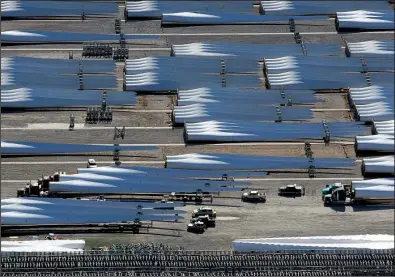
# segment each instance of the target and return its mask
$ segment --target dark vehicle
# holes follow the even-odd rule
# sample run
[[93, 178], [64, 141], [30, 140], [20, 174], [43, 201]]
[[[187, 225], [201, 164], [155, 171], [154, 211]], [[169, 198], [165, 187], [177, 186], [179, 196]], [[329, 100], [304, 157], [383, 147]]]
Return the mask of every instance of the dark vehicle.
[[242, 198], [241, 198], [243, 202], [257, 202], [262, 203], [266, 202], [266, 195], [265, 193], [261, 193], [257, 191], [251, 191], [242, 194]]
[[194, 223], [199, 221], [204, 223], [206, 226], [207, 227], [215, 227], [216, 225], [216, 223], [215, 218], [208, 216], [210, 215], [204, 215], [206, 216], [201, 216], [194, 218], [191, 219], [190, 223]]
[[279, 195], [290, 196], [304, 196], [305, 194], [305, 188], [302, 186], [294, 184], [285, 186], [279, 188], [278, 193]]
[[188, 224], [187, 229], [188, 232], [199, 233], [204, 233], [206, 229], [206, 225], [202, 222], [201, 221], [198, 221]]

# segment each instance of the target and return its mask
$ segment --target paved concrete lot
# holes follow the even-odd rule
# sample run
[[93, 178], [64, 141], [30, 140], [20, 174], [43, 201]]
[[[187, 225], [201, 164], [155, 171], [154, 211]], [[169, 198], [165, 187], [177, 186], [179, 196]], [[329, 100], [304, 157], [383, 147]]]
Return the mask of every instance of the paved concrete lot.
[[[307, 170], [277, 171], [272, 172], [262, 180], [253, 180], [252, 188], [267, 192], [268, 200], [263, 204], [241, 203], [240, 193], [224, 193], [214, 199], [213, 205], [223, 205], [217, 207], [218, 220], [216, 229], [208, 229], [202, 236], [186, 233], [186, 226], [194, 205], [183, 208], [189, 212], [183, 223], [154, 223], [154, 227], [145, 234], [134, 235], [129, 233], [117, 234], [76, 234], [63, 237], [84, 238], [89, 247], [121, 243], [155, 242], [182, 246], [187, 249], [206, 250], [229, 250], [233, 239], [244, 238], [284, 236], [304, 236], [358, 234], [394, 234], [394, 212], [392, 207], [377, 207], [334, 209], [322, 206], [321, 190], [325, 185], [338, 181], [346, 183], [362, 178], [359, 160], [352, 170], [317, 170], [316, 179], [308, 180]], [[11, 140], [62, 143], [98, 143], [113, 144], [114, 127], [135, 127], [126, 131], [126, 138], [115, 143], [136, 144], [157, 144], [159, 149], [151, 151], [121, 152], [121, 161], [128, 165], [164, 167], [163, 154], [172, 155], [198, 152], [229, 153], [280, 156], [304, 156], [304, 145], [266, 145], [244, 144], [239, 146], [229, 145], [184, 145], [183, 128], [171, 128], [172, 95], [138, 96], [138, 104], [128, 107], [114, 107], [114, 121], [109, 124], [100, 124], [92, 127], [108, 127], [101, 129], [84, 127], [86, 107], [75, 109], [56, 109], [49, 111], [33, 111], [1, 112], [2, 140]], [[179, 44], [204, 41], [211, 41], [280, 44], [296, 43], [288, 25], [203, 26], [162, 28], [159, 20], [144, 21], [122, 22], [122, 29], [125, 34], [157, 34], [158, 38], [147, 40], [137, 40], [130, 44], [130, 58], [140, 58], [150, 56], [168, 56], [170, 52], [169, 44]], [[112, 153], [84, 153], [79, 155], [36, 157], [3, 157], [1, 167], [1, 198], [14, 197], [17, 189], [23, 187], [27, 180], [33, 180], [60, 170], [74, 175], [78, 168], [86, 167], [87, 158], [94, 157], [100, 166], [112, 164]], [[316, 23], [306, 22], [296, 25], [296, 31], [300, 33], [305, 43], [331, 43], [342, 44], [343, 39], [352, 42], [379, 39], [393, 39], [393, 32], [375, 33], [355, 33], [337, 34], [333, 19]], [[94, 20], [61, 22], [55, 21], [14, 21], [2, 22], [2, 31], [13, 30], [38, 30], [114, 34], [114, 20]], [[71, 50], [76, 60], [81, 57], [82, 44], [50, 44], [36, 45], [2, 46], [1, 57], [21, 56], [43, 58], [67, 59]], [[314, 121], [352, 121], [345, 93], [329, 93], [317, 95], [323, 102], [311, 107], [325, 110], [314, 112]], [[344, 157], [357, 158], [352, 143], [354, 139], [342, 139], [343, 144], [313, 145], [312, 149], [315, 157]], [[297, 198], [285, 198], [277, 195], [278, 187], [292, 183], [300, 184], [306, 187], [306, 196]], [[83, 126], [73, 131], [67, 130], [70, 114], [75, 115], [75, 123]], [[118, 71], [119, 87], [113, 89], [121, 89], [122, 75]], [[345, 109], [342, 111], [330, 111], [330, 109]]]

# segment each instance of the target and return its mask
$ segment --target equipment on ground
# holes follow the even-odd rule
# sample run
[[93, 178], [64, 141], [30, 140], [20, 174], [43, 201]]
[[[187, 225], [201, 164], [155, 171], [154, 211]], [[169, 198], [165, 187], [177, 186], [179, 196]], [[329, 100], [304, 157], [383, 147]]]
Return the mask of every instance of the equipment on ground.
[[257, 191], [249, 191], [251, 192], [247, 192], [243, 193], [241, 198], [243, 202], [259, 202], [263, 203], [266, 202], [266, 193], [261, 193]]
[[199, 221], [204, 223], [206, 226], [207, 227], [214, 227], [216, 226], [216, 222], [214, 217], [210, 217], [209, 215], [204, 215], [206, 216], [199, 216], [191, 219], [190, 222], [191, 223], [199, 222]]
[[114, 135], [113, 140], [117, 140], [115, 139], [120, 138], [123, 140], [125, 136], [126, 130], [124, 125], [121, 130], [121, 128], [114, 127]]
[[278, 190], [278, 194], [280, 195], [303, 196], [305, 195], [305, 189], [303, 186], [295, 184], [291, 184], [289, 185], [280, 187]]
[[102, 102], [100, 107], [87, 107], [86, 123], [89, 124], [107, 123], [111, 123], [113, 119], [113, 115], [112, 108], [108, 106], [107, 101], [107, 93], [105, 90], [102, 95]]
[[192, 212], [192, 218], [199, 217], [199, 216], [203, 216], [207, 215], [211, 217], [216, 218], [216, 211], [213, 209], [209, 207], [202, 207], [198, 209], [197, 209]]
[[87, 166], [87, 168], [96, 168], [97, 166], [97, 164], [95, 160], [93, 159], [88, 159]]
[[142, 223], [138, 221], [136, 221], [131, 223], [129, 222], [122, 222], [121, 224], [111, 223], [99, 224], [98, 227], [102, 228], [98, 231], [101, 232], [106, 232], [104, 233], [111, 232], [119, 232], [130, 231], [134, 234], [139, 234], [140, 230], [141, 227], [142, 229]]
[[206, 225], [204, 223], [200, 221], [195, 221], [197, 222], [190, 223], [188, 224], [187, 229], [188, 232], [200, 233], [204, 233], [206, 229]]
[[70, 131], [74, 130], [75, 124], [75, 118], [73, 114], [70, 115], [70, 120], [69, 129]]

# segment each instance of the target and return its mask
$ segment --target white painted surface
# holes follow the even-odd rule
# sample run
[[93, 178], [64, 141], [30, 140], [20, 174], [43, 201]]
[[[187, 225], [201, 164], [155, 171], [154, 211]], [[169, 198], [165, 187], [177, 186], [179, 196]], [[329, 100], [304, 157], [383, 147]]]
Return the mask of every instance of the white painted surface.
[[232, 242], [232, 246], [233, 250], [241, 252], [276, 250], [309, 250], [344, 249], [394, 249], [394, 235], [385, 235], [379, 234], [377, 235], [363, 235], [341, 236], [327, 236], [305, 237], [295, 237], [273, 238], [243, 239], [236, 240]]

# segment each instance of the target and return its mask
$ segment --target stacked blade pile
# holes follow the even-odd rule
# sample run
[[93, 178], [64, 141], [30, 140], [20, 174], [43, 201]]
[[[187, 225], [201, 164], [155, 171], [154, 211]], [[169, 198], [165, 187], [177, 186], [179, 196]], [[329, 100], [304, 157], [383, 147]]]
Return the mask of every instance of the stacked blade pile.
[[369, 175], [381, 174], [386, 175], [394, 175], [394, 156], [382, 156], [384, 157], [372, 158], [363, 158], [362, 163], [362, 172], [364, 176]]
[[[224, 122], [216, 121], [203, 121], [205, 122], [191, 123], [185, 123], [185, 138], [187, 142], [254, 142], [277, 141], [293, 141], [309, 139], [321, 139], [325, 136], [325, 132], [322, 123], [281, 123], [236, 121], [232, 122], [228, 121]], [[353, 137], [357, 135], [362, 135], [366, 133], [365, 127], [361, 123], [349, 122], [332, 122], [328, 124], [332, 137]]]
[[372, 128], [372, 134], [384, 134], [393, 135], [394, 133], [394, 120], [391, 120], [387, 121], [373, 121]]
[[200, 103], [215, 103], [229, 105], [233, 103], [244, 104], [255, 104], [260, 106], [265, 105], [285, 105], [290, 101], [294, 104], [314, 104], [319, 102], [314, 91], [310, 90], [303, 91], [301, 90], [283, 90], [283, 91], [259, 89], [249, 89], [213, 88], [204, 87], [190, 90], [179, 90], [177, 95], [178, 97], [177, 105], [181, 106]]
[[281, 114], [281, 120], [291, 121], [296, 120], [307, 120], [312, 118], [312, 113], [310, 107], [298, 106], [287, 106], [283, 107], [265, 106], [260, 106], [252, 103], [250, 104], [241, 102], [241, 103], [226, 104], [218, 103], [200, 103], [182, 106], [175, 106], [173, 112], [173, 122], [175, 125], [193, 122], [216, 120], [222, 121], [227, 120], [256, 121], [275, 121], [279, 119], [279, 114]]
[[143, 221], [175, 221], [183, 219], [179, 214], [184, 214], [183, 210], [167, 209], [162, 209], [171, 207], [174, 208], [182, 206], [182, 204], [134, 202], [118, 202], [79, 200], [69, 199], [45, 198], [11, 198], [1, 200], [1, 218], [2, 226], [16, 226], [27, 225], [31, 226], [54, 225], [71, 225], [90, 224], [113, 223]]
[[[124, 178], [147, 177], [154, 176], [164, 178], [186, 179], [211, 180], [222, 179], [223, 176], [227, 176], [235, 178], [242, 178], [242, 179], [258, 177], [258, 178], [266, 176], [268, 172], [258, 171], [255, 172], [251, 171], [234, 171], [230, 170], [224, 171], [217, 171], [211, 170], [207, 171], [203, 170], [189, 170], [177, 169], [157, 168], [130, 166], [102, 166], [104, 167], [88, 168], [78, 168], [79, 177], [83, 174], [94, 174]], [[63, 179], [68, 177], [67, 176], [62, 176]]]
[[[33, 155], [45, 155], [68, 154], [74, 153], [99, 152], [110, 152], [114, 151], [114, 146], [109, 145], [89, 144], [62, 144], [52, 143], [34, 142], [12, 141], [1, 141], [1, 151], [3, 156], [16, 155], [22, 155], [26, 156]], [[153, 150], [157, 149], [156, 147], [140, 146], [119, 146], [120, 151]]]
[[336, 26], [337, 30], [342, 31], [353, 30], [357, 29], [358, 30], [394, 30], [394, 12], [391, 8], [387, 10], [358, 10], [342, 12], [336, 12]]
[[124, 195], [140, 193], [192, 193], [203, 192], [208, 193], [228, 191], [239, 191], [250, 183], [243, 182], [220, 180], [197, 180], [185, 178], [169, 177], [161, 176], [160, 178], [156, 176], [144, 176], [136, 174], [119, 174], [105, 175], [105, 172], [99, 172], [102, 174], [90, 173], [81, 173], [73, 175], [61, 175], [59, 181], [49, 182], [49, 193], [69, 193], [107, 195]]
[[[186, 4], [175, 1], [128, 1], [126, 7], [127, 17], [132, 19], [141, 18], [148, 18], [161, 19], [162, 25], [214, 25], [253, 24], [283, 24], [287, 25], [290, 17], [281, 15], [268, 16], [256, 15], [253, 8], [254, 1], [226, 1], [226, 3], [222, 1], [191, 1]], [[294, 16], [294, 20], [327, 20], [326, 16]]]
[[2, 241], [2, 246], [1, 253], [24, 252], [24, 253], [35, 252], [64, 252], [62, 253], [69, 252], [83, 252], [85, 248], [85, 240], [32, 240], [30, 241]]
[[[84, 107], [98, 105], [101, 103], [102, 95], [102, 91], [94, 91], [84, 90], [82, 93], [80, 90], [62, 89], [54, 90], [51, 88], [33, 88], [21, 87], [23, 88], [9, 89], [3, 89], [1, 92], [1, 104], [2, 108], [43, 108], [78, 107]], [[107, 103], [110, 105], [133, 105], [137, 103], [136, 94], [133, 92], [111, 92], [107, 92]]]
[[124, 89], [140, 92], [147, 91], [155, 92], [172, 91], [176, 91], [179, 89], [187, 89], [204, 85], [211, 85], [217, 87], [261, 87], [261, 82], [258, 73], [260, 69], [258, 61], [232, 58], [223, 59], [217, 58], [208, 58], [202, 59], [186, 57], [149, 57], [145, 58], [130, 60], [126, 60], [125, 67]]
[[[274, 25], [276, 24], [289, 25], [289, 16], [261, 15], [256, 15], [251, 12], [251, 14], [233, 13], [195, 12], [180, 12], [176, 13], [162, 13], [162, 25]], [[294, 21], [304, 21], [314, 25], [318, 21], [323, 21], [329, 19], [325, 16], [293, 16]]]
[[349, 98], [351, 102], [355, 109], [356, 116], [359, 121], [367, 122], [378, 121], [385, 121], [390, 120], [394, 118], [394, 87], [393, 83], [388, 85], [377, 85], [360, 88], [349, 88]]
[[374, 179], [359, 181], [352, 181], [352, 187], [354, 190], [356, 195], [360, 198], [364, 199], [377, 200], [375, 199], [387, 200], [390, 202], [394, 202], [394, 178], [377, 178], [379, 179]]
[[220, 12], [233, 13], [252, 13], [254, 1], [250, 0], [244, 1], [228, 1], [225, 3], [222, 1], [189, 1], [188, 3], [175, 1], [149, 0], [151, 1], [127, 1], [126, 10], [128, 18], [134, 19], [139, 18], [162, 18], [162, 13], [177, 13], [190, 11], [197, 12], [204, 12], [208, 11], [216, 13]]
[[[387, 121], [373, 121], [372, 128], [372, 136], [366, 138], [362, 137], [359, 138], [359, 144], [357, 145], [357, 149], [365, 148], [370, 151], [383, 152], [393, 153], [394, 141], [394, 120]], [[364, 158], [362, 162], [362, 167], [361, 167], [363, 175], [394, 175], [394, 155], [389, 155], [376, 158]]]
[[[281, 169], [300, 169], [309, 167], [309, 159], [304, 157], [287, 157], [265, 156], [255, 156], [247, 155], [227, 154], [194, 153], [190, 154], [171, 156], [166, 157], [166, 168], [184, 169], [205, 170], [252, 170]], [[315, 158], [315, 168], [346, 168], [355, 166], [355, 162], [353, 159], [343, 158]]]
[[2, 1], [1, 6], [2, 18], [24, 19], [35, 18], [43, 18], [47, 17], [49, 19], [53, 17], [77, 17], [81, 18], [83, 13], [87, 16], [114, 17], [118, 12], [118, 5], [115, 3], [99, 3], [84, 1], [73, 2], [61, 1]]
[[[255, 44], [233, 43], [210, 42], [196, 42], [198, 43], [193, 43], [177, 45], [172, 45], [172, 56], [181, 56], [222, 57], [233, 56], [260, 59], [288, 55], [304, 55], [300, 44], [284, 45]], [[334, 44], [304, 44], [308, 56], [337, 56], [340, 52], [340, 45]]]
[[[20, 30], [12, 30], [8, 31], [1, 32], [1, 44], [32, 44], [30, 43], [38, 44], [59, 43], [76, 44], [80, 44], [83, 42], [111, 42], [118, 43], [122, 37], [118, 34], [102, 34], [84, 33], [64, 32], [50, 31], [28, 30], [18, 31]], [[154, 35], [124, 35], [123, 37], [129, 44], [134, 40], [146, 40], [145, 43], [147, 43], [151, 40], [157, 39], [158, 37]]]
[[[323, 68], [329, 71], [338, 71], [346, 73], [349, 72], [361, 72], [364, 70], [361, 59], [357, 58], [330, 57], [288, 56], [276, 58], [265, 58], [264, 61], [265, 67], [268, 73], [278, 73], [290, 70], [302, 70], [310, 73], [318, 68]], [[367, 65], [369, 72], [394, 72], [394, 62], [385, 57], [377, 57], [375, 58], [367, 58], [363, 60]]]
[[259, 252], [285, 250], [309, 250], [313, 251], [326, 250], [355, 249], [394, 249], [394, 235], [353, 235], [351, 236], [324, 236], [302, 237], [263, 238], [251, 239], [239, 239], [232, 242], [232, 247], [234, 251], [241, 252]]
[[362, 8], [369, 9], [380, 9], [384, 10], [389, 8], [388, 2], [384, 1], [374, 1], [370, 2], [362, 1], [340, 1], [335, 3], [335, 4], [331, 1], [274, 1], [260, 0], [260, 13], [267, 15], [334, 15], [338, 12], [344, 12], [348, 11]]
[[2, 58], [1, 81], [1, 85], [2, 89], [10, 90], [24, 88], [40, 89], [67, 90], [76, 90], [81, 89], [80, 84], [79, 73], [83, 74], [83, 89], [112, 89], [117, 87], [117, 80], [115, 74], [115, 62], [111, 61], [84, 61], [68, 60], [46, 59], [18, 57]]
[[378, 134], [380, 135], [362, 136], [357, 136], [355, 140], [355, 147], [357, 151], [368, 151], [375, 152], [394, 153], [394, 134]]
[[369, 41], [357, 42], [352, 43], [350, 42], [346, 42], [345, 54], [349, 57], [377, 57], [384, 56], [393, 59], [394, 51], [394, 40], [379, 40], [381, 41], [374, 40]]
[[264, 64], [267, 81], [266, 81], [268, 88], [275, 89], [338, 89], [350, 87], [364, 87], [368, 85], [368, 81], [363, 73], [366, 69], [370, 72], [376, 72], [370, 75], [370, 80], [371, 84], [393, 84], [393, 78], [392, 74], [394, 65], [393, 61], [386, 59], [370, 59], [366, 61], [367, 66], [363, 66], [360, 59], [347, 58], [323, 57], [293, 56], [288, 56], [277, 58], [264, 58]]

